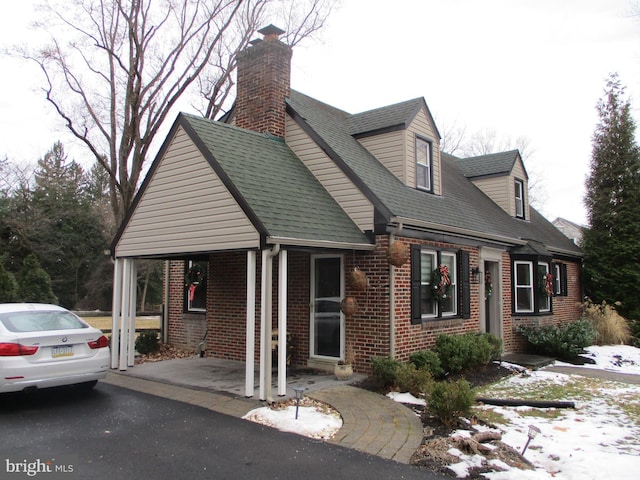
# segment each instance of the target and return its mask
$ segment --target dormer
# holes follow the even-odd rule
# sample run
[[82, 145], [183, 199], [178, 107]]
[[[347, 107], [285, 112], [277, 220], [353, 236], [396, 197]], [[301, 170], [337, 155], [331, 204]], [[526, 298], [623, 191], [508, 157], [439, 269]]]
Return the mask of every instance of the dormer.
[[509, 151], [457, 160], [457, 163], [463, 174], [512, 217], [529, 221], [530, 215], [528, 192], [528, 176], [518, 149]]
[[440, 135], [424, 98], [418, 98], [354, 115], [350, 119], [351, 135], [407, 186], [421, 190], [428, 194], [442, 195], [442, 187], [440, 149]]

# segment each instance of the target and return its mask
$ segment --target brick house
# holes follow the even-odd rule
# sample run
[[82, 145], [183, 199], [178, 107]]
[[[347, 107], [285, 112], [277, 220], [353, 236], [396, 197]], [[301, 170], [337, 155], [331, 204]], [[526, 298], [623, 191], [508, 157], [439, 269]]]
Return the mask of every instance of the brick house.
[[260, 367], [260, 398], [271, 398], [272, 330], [288, 333], [277, 337], [278, 394], [285, 393], [287, 355], [293, 365], [330, 369], [348, 350], [354, 352], [354, 370], [367, 373], [372, 356], [390, 356], [405, 361], [413, 351], [430, 348], [441, 333], [490, 332], [501, 338], [508, 353], [523, 348], [514, 328], [518, 325], [570, 322], [579, 318], [581, 250], [529, 205], [527, 172], [517, 150], [463, 160], [440, 151], [440, 135], [424, 98], [419, 98], [353, 115], [290, 89], [291, 49], [277, 38], [282, 32], [271, 25], [260, 31], [264, 36], [238, 58], [237, 99], [232, 109], [218, 122], [179, 113], [112, 245], [115, 260], [114, 319], [123, 318], [122, 332], [114, 320], [113, 368], [133, 365], [132, 340], [127, 328], [135, 315], [135, 258], [166, 259], [166, 321], [169, 342], [181, 347], [206, 349], [207, 355], [246, 362], [247, 396], [253, 395], [254, 364]]

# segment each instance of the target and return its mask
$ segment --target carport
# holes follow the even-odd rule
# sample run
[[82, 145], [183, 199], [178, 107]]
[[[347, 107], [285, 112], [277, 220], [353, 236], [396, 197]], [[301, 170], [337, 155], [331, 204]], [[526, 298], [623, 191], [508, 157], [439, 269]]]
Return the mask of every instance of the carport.
[[[136, 309], [136, 259], [184, 259], [191, 255], [206, 257], [227, 252], [245, 256], [246, 295], [243, 301], [246, 312], [244, 348], [245, 352], [245, 397], [253, 396], [256, 332], [259, 332], [259, 398], [271, 401], [272, 360], [271, 353], [274, 292], [277, 299], [277, 327], [279, 332], [287, 332], [287, 292], [296, 287], [288, 281], [289, 251], [294, 250], [340, 254], [373, 249], [371, 242], [281, 139], [180, 113], [162, 146], [113, 242], [111, 250], [114, 266], [111, 367], [123, 371], [134, 365], [134, 341]], [[279, 335], [277, 365], [278, 395], [286, 395], [286, 335]]]

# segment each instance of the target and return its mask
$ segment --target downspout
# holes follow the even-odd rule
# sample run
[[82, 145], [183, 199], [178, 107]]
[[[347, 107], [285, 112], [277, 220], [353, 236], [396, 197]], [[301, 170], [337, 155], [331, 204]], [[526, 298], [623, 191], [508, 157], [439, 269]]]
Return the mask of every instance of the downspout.
[[[390, 348], [389, 355], [393, 360], [395, 357], [395, 341], [396, 337], [395, 332], [396, 325], [395, 306], [395, 266], [389, 263], [389, 286], [390, 290], [389, 294], [390, 308]], [[396, 234], [402, 230], [403, 226], [402, 222], [399, 222], [396, 228], [391, 231], [389, 238], [389, 248], [394, 241]]]
[[273, 257], [277, 256], [280, 250], [280, 244], [276, 244], [270, 249], [263, 250], [262, 255], [261, 309], [261, 351], [260, 374], [260, 400], [265, 400], [270, 403], [273, 403], [271, 382], [272, 384], [272, 359], [271, 355], [272, 333], [272, 294], [273, 286], [272, 263]]
[[170, 278], [170, 261], [165, 259], [164, 266], [164, 304], [162, 322], [162, 342], [166, 345], [168, 342], [168, 334], [169, 312]]

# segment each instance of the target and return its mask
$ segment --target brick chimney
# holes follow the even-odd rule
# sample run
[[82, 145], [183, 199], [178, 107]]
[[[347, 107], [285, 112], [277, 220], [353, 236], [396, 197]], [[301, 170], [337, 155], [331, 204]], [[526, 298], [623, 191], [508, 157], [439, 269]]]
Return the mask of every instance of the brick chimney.
[[260, 132], [267, 132], [283, 139], [285, 135], [285, 100], [290, 94], [290, 77], [292, 48], [280, 41], [279, 36], [285, 32], [272, 24], [258, 31], [263, 35], [263, 39], [252, 42], [252, 46], [246, 49], [238, 55], [237, 80], [237, 94], [235, 112], [235, 125], [244, 128]]

